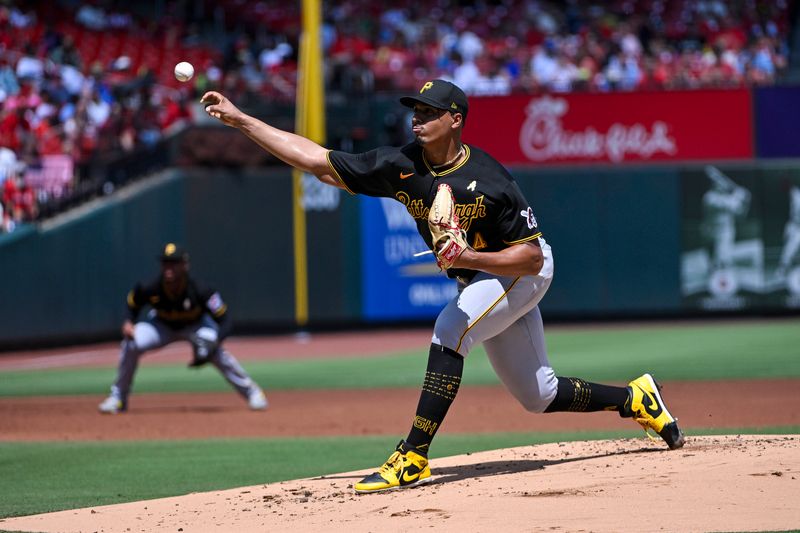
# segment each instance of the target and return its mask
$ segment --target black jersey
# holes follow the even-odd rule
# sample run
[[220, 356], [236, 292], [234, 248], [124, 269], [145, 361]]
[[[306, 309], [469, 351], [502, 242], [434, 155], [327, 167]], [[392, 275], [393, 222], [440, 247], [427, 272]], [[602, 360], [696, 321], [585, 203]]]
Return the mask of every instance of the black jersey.
[[166, 291], [161, 276], [144, 285], [138, 284], [128, 293], [127, 302], [130, 320], [136, 320], [142, 308], [147, 305], [154, 309], [158, 318], [171, 328], [179, 329], [196, 322], [206, 313], [210, 314], [220, 325], [220, 333], [227, 329], [229, 324], [226, 305], [218, 292], [195, 282], [192, 278], [188, 277], [184, 289], [175, 294], [171, 294]]
[[[476, 251], [491, 252], [498, 251], [518, 243], [533, 241], [542, 235], [531, 208], [513, 178], [501, 164], [482, 150], [464, 145], [466, 152], [464, 159], [453, 167], [437, 172], [426, 159], [421, 146], [413, 142], [401, 148], [383, 147], [361, 154], [332, 151], [328, 153], [328, 160], [337, 177], [350, 193], [392, 198], [402, 202], [416, 222], [418, 231], [428, 247], [432, 249], [432, 240], [427, 221], [429, 210], [440, 183], [446, 183], [452, 188], [461, 227], [466, 231], [468, 243]], [[448, 276], [471, 278], [475, 272], [463, 269], [448, 269]]]

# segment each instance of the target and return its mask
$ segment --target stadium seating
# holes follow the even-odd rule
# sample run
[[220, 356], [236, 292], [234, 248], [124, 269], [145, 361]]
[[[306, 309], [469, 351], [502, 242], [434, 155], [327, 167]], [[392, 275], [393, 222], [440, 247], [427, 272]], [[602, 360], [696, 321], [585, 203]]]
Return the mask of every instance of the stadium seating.
[[[426, 5], [411, 1], [336, 0], [324, 4], [323, 39], [327, 92], [347, 95], [407, 91], [436, 76], [454, 80], [472, 95], [549, 92], [658, 90], [774, 84], [787, 72], [793, 1], [737, 0], [732, 2], [688, 0], [599, 1], [441, 2]], [[21, 58], [44, 64], [42, 79], [19, 79], [0, 89], [0, 100], [6, 100], [0, 119], [0, 141], [29, 166], [25, 180], [44, 198], [68, 194], [70, 181], [65, 174], [84, 165], [101, 150], [127, 152], [156, 142], [174, 122], [163, 117], [165, 99], [182, 103], [209, 88], [222, 85], [238, 99], [293, 102], [297, 77], [297, 51], [301, 31], [300, 2], [223, 0], [192, 3], [193, 15], [174, 11], [184, 4], [164, 3], [159, 18], [142, 11], [145, 7], [117, 2], [81, 4], [61, 2], [15, 6], [14, 1], [0, 9], [0, 53], [13, 71]], [[63, 154], [43, 153], [36, 147], [38, 122], [47, 121], [62, 139]], [[179, 60], [194, 64], [197, 76], [188, 84], [179, 83], [171, 73]], [[55, 50], [69, 39], [75, 44], [70, 66], [54, 62]], [[170, 107], [171, 117], [190, 115]], [[85, 116], [87, 106], [95, 112]]]

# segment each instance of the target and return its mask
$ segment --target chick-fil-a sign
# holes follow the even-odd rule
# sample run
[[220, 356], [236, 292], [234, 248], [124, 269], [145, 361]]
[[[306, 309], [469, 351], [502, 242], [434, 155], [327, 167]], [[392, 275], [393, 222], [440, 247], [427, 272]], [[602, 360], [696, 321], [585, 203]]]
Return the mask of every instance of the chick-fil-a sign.
[[506, 164], [536, 163], [540, 164], [605, 162], [612, 163], [679, 160], [726, 159], [745, 159], [753, 157], [751, 97], [749, 91], [742, 89], [636, 93], [580, 94], [471, 98], [464, 140], [484, 149]]

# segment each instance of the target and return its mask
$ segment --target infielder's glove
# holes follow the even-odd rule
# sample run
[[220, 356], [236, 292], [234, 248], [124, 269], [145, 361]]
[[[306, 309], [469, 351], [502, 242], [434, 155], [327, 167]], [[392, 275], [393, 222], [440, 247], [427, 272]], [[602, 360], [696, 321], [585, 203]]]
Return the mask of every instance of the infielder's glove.
[[446, 184], [440, 184], [429, 212], [428, 223], [432, 238], [433, 250], [436, 256], [438, 266], [443, 270], [449, 269], [468, 246], [466, 239], [466, 233], [461, 229], [455, 207], [455, 202], [451, 187]]
[[209, 362], [211, 355], [215, 353], [218, 348], [218, 344], [214, 341], [202, 337], [194, 334], [189, 338], [193, 348], [193, 358], [188, 367], [199, 367]]

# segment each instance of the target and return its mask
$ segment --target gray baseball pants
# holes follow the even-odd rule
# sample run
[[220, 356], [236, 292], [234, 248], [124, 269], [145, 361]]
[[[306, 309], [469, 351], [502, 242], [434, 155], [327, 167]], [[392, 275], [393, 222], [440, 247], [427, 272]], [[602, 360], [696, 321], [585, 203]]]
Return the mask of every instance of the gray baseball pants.
[[[191, 343], [191, 336], [196, 335], [209, 341], [216, 342], [218, 338], [218, 325], [209, 314], [204, 314], [199, 322], [176, 331], [163, 323], [151, 312], [147, 319], [136, 323], [134, 327], [134, 339], [126, 339], [122, 341], [117, 377], [111, 388], [111, 393], [125, 402], [130, 394], [134, 377], [140, 358], [145, 352], [159, 348], [176, 341], [184, 340]], [[215, 366], [229, 383], [246, 399], [255, 384], [233, 355], [227, 351], [220, 345], [215, 353], [209, 355], [209, 362]]]
[[435, 324], [432, 342], [449, 348], [466, 357], [473, 346], [482, 342], [494, 371], [509, 391], [527, 411], [544, 412], [556, 396], [558, 381], [547, 356], [542, 319], [538, 304], [551, 284], [554, 268], [552, 252], [544, 239], [540, 240], [545, 263], [537, 276], [506, 277], [480, 272], [466, 285], [460, 285], [458, 294], [440, 313]]

